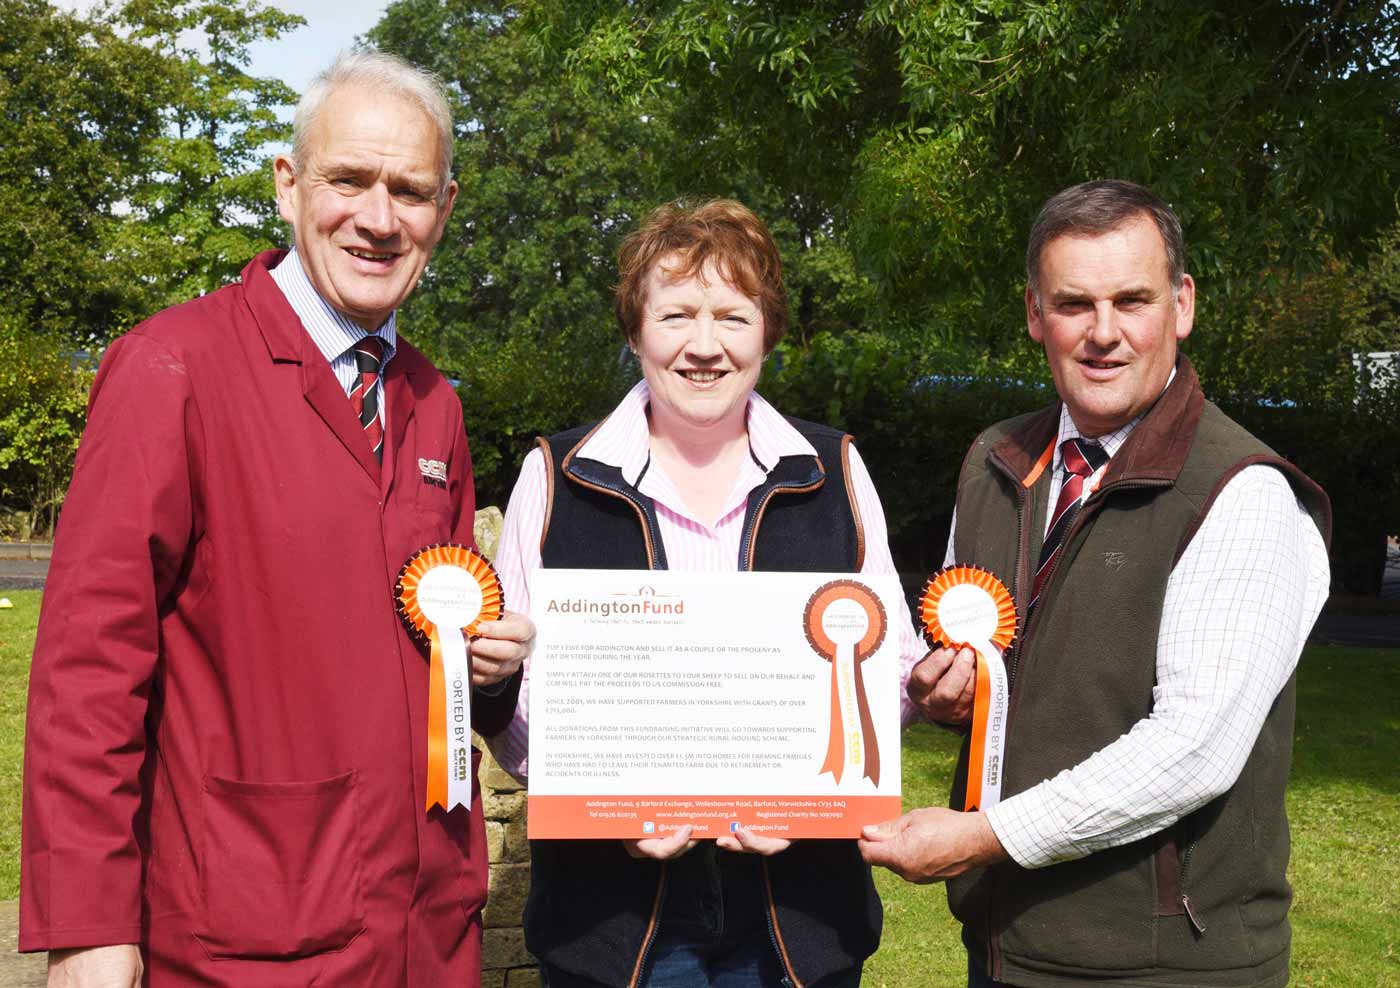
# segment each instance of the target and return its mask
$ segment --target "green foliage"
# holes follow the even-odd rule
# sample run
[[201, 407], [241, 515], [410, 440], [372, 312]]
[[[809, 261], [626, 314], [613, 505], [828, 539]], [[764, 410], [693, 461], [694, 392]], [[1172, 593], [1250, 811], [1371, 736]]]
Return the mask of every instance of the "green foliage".
[[1332, 571], [1334, 587], [1358, 594], [1375, 596], [1380, 593], [1384, 570], [1387, 535], [1393, 534], [1400, 515], [1400, 386], [1392, 381], [1388, 386], [1375, 388], [1364, 400], [1321, 401], [1274, 407], [1253, 402], [1224, 402], [1221, 407], [1249, 429], [1303, 469], [1328, 492], [1333, 508]]
[[533, 447], [535, 438], [596, 420], [606, 413], [636, 377], [632, 361], [622, 362], [617, 343], [599, 350], [595, 341], [562, 337], [537, 344], [528, 340], [507, 340], [498, 347], [481, 349], [459, 387], [472, 451], [478, 506], [497, 505], [504, 509], [524, 455]]
[[[140, 0], [82, 15], [61, 11], [45, 0], [15, 0], [0, 7], [0, 235], [5, 265], [0, 274], [0, 308], [42, 333], [60, 334], [78, 345], [101, 344], [158, 309], [229, 282], [252, 253], [274, 244], [272, 186], [264, 152], [268, 143], [288, 136], [274, 112], [294, 95], [282, 83], [247, 76], [248, 44], [279, 35], [302, 20], [248, 0]], [[206, 40], [210, 54], [201, 58], [191, 45], [196, 37]]]
[[992, 422], [1046, 405], [1052, 398], [1047, 387], [1014, 380], [964, 375], [919, 375], [920, 359], [887, 336], [873, 333], [823, 334], [801, 347], [784, 343], [767, 362], [760, 390], [782, 410], [819, 420], [851, 433], [881, 495], [895, 559], [902, 570], [927, 573], [941, 567], [951, 517], [953, 494], [963, 458], [978, 433]]
[[[1206, 330], [1190, 346], [1204, 377], [1217, 390], [1252, 393], [1284, 362], [1254, 358], [1242, 367], [1237, 329], [1255, 312], [1268, 276], [1317, 270], [1333, 255], [1361, 252], [1378, 227], [1394, 216], [1400, 125], [1395, 113], [1397, 13], [1393, 6], [1282, 2], [1249, 8], [1214, 1], [1104, 3], [875, 4], [870, 17], [900, 31], [900, 61], [912, 126], [879, 135], [866, 149], [853, 240], [865, 246], [905, 300], [927, 299], [932, 317], [947, 312], [970, 318], [980, 349], [1037, 360], [1028, 344], [996, 345], [1019, 319], [1024, 236], [1039, 202], [1072, 181], [1121, 176], [1149, 184], [1177, 207], [1186, 228], [1190, 267], [1203, 287], [1199, 322]], [[978, 319], [964, 305], [968, 283], [993, 290], [992, 319]], [[908, 278], [929, 278], [935, 289], [923, 294]], [[932, 259], [910, 245], [937, 243]], [[961, 297], [944, 298], [937, 286], [952, 285]]]
[[[401, 315], [404, 332], [461, 384], [483, 503], [503, 502], [531, 437], [601, 416], [636, 376], [610, 316], [617, 242], [651, 207], [676, 196], [734, 195], [768, 220], [783, 255], [793, 314], [788, 340], [771, 361], [762, 386], [782, 410], [853, 430], [887, 499], [901, 565], [924, 567], [941, 542], [957, 463], [977, 428], [1047, 397], [1044, 361], [1024, 333], [1022, 243], [1036, 207], [1069, 182], [1115, 174], [1149, 183], [1174, 202], [1184, 220], [1199, 297], [1197, 328], [1187, 346], [1211, 394], [1328, 483], [1338, 501], [1339, 545], [1355, 539], [1362, 555], [1395, 516], [1394, 393], [1357, 378], [1352, 354], [1400, 348], [1398, 7], [1382, 1], [1272, 0], [1247, 9], [1223, 0], [1046, 2], [907, 0], [567, 0], [399, 0], [370, 36], [448, 79], [456, 104], [459, 201], [438, 254]], [[293, 97], [282, 84], [248, 75], [248, 45], [284, 33], [300, 20], [252, 0], [133, 0], [80, 17], [40, 0], [17, 0], [0, 8], [0, 280], [0, 309], [42, 337], [95, 346], [158, 308], [224, 284], [252, 254], [278, 241], [267, 147], [287, 136], [275, 113]], [[1325, 436], [1366, 429], [1354, 455], [1331, 456]], [[1352, 511], [1345, 488], [1369, 492]]]
[[[276, 110], [294, 103], [297, 95], [281, 80], [249, 76], [249, 46], [257, 41], [273, 40], [304, 22], [302, 18], [250, 0], [129, 0], [120, 16], [133, 37], [161, 54], [170, 95], [162, 109], [163, 133], [146, 147], [146, 167], [129, 201], [142, 222], [127, 226], [126, 248], [152, 262], [151, 278], [162, 287], [159, 307], [175, 304], [232, 282], [254, 254], [284, 244], [286, 237], [277, 215], [268, 146], [290, 141], [290, 126], [279, 121]], [[196, 37], [207, 46], [207, 56], [191, 44]]]
[[1379, 594], [1384, 569], [1387, 535], [1395, 534], [1400, 512], [1400, 362], [1379, 373], [1365, 356], [1374, 352], [1400, 353], [1400, 226], [1383, 233], [1365, 267], [1329, 257], [1320, 270], [1277, 280], [1277, 288], [1262, 291], [1221, 355], [1233, 363], [1222, 374], [1228, 381], [1250, 377], [1257, 382], [1255, 390], [1217, 395], [1224, 409], [1298, 465], [1330, 493], [1334, 514], [1332, 561], [1334, 585], [1355, 594]]
[[0, 351], [6, 355], [0, 366], [0, 488], [0, 504], [14, 524], [11, 534], [27, 540], [32, 534], [51, 532], [66, 492], [86, 414], [87, 393], [93, 373], [54, 336], [32, 333], [11, 317], [0, 315]]
[[62, 13], [44, 0], [16, 0], [0, 5], [0, 227], [0, 309], [30, 326], [78, 339], [104, 334], [149, 312], [151, 303], [138, 261], [112, 245], [126, 221], [121, 212], [141, 173], [146, 146], [161, 135], [161, 108], [168, 93], [160, 55], [122, 36], [107, 19]]
[[275, 37], [303, 21], [252, 0], [132, 0], [124, 5], [100, 6], [87, 15], [64, 12], [45, 0], [16, 0], [0, 5], [0, 256], [0, 332], [8, 358], [0, 380], [0, 495], [19, 532], [51, 530], [69, 477], [85, 410], [87, 371], [74, 366], [67, 353], [96, 349], [157, 310], [229, 283], [253, 254], [280, 242], [266, 147], [290, 135], [275, 113], [295, 95], [283, 83], [247, 75], [249, 44]]
[[405, 334], [460, 384], [473, 453], [480, 504], [503, 504], [532, 438], [601, 417], [635, 378], [630, 364], [619, 359], [623, 342], [610, 310], [616, 250], [622, 236], [661, 198], [656, 155], [669, 140], [665, 123], [607, 96], [599, 86], [576, 86], [528, 57], [520, 24], [505, 4], [403, 0], [390, 6], [370, 40], [436, 71], [451, 83], [457, 127], [455, 170], [460, 186], [454, 214], [426, 276], [401, 313]]
[[[696, 135], [732, 136], [745, 151], [741, 165], [801, 203], [779, 199], [779, 213], [846, 246], [883, 304], [868, 315], [885, 332], [907, 333], [959, 373], [985, 366], [1022, 375], [1035, 372], [1040, 359], [1021, 331], [1024, 237], [1039, 203], [1071, 182], [1110, 176], [1144, 181], [1177, 205], [1187, 229], [1191, 268], [1203, 283], [1202, 324], [1222, 329], [1192, 342], [1205, 378], [1222, 390], [1248, 394], [1281, 362], [1235, 360], [1234, 329], [1256, 311], [1262, 278], [1319, 270], [1334, 255], [1354, 260], [1395, 216], [1400, 133], [1396, 107], [1400, 11], [1393, 4], [1282, 0], [1247, 7], [1219, 0], [1052, 3], [982, 0], [973, 3], [835, 0], [797, 6], [777, 0], [677, 0], [643, 5], [592, 1], [524, 4], [541, 48], [628, 99], [663, 94]], [[701, 142], [686, 160], [720, 182], [735, 161], [708, 157]]]
[[[774, 225], [793, 284], [795, 333], [763, 383], [785, 412], [834, 420], [855, 432], [888, 502], [902, 566], [925, 561], [950, 506], [960, 441], [1002, 414], [1033, 404], [1046, 377], [1043, 357], [1026, 336], [1023, 303], [1025, 235], [1041, 202], [1073, 182], [1115, 176], [1147, 183], [1175, 205], [1186, 228], [1189, 266], [1199, 285], [1196, 330], [1186, 347], [1211, 394], [1318, 475], [1338, 499], [1339, 571], [1369, 572], [1378, 530], [1393, 528], [1400, 482], [1388, 450], [1400, 446], [1392, 397], [1357, 378], [1353, 354], [1399, 348], [1400, 279], [1394, 262], [1400, 159], [1400, 8], [1391, 3], [1277, 0], [1246, 6], [1220, 0], [1087, 0], [1083, 2], [827, 0], [797, 5], [778, 0], [528, 1], [521, 5], [537, 59], [638, 107], [662, 106], [685, 149], [664, 166], [673, 186], [738, 195]], [[1341, 430], [1367, 438], [1340, 458], [1329, 447]], [[925, 480], [920, 508], [908, 507], [910, 464]]]
[[1371, 255], [1365, 274], [1365, 287], [1374, 306], [1372, 316], [1377, 336], [1374, 347], [1378, 350], [1400, 350], [1400, 222], [1379, 237], [1376, 251]]
[[747, 204], [768, 222], [782, 252], [793, 309], [792, 335], [799, 341], [861, 325], [875, 313], [876, 291], [846, 239], [848, 191], [865, 136], [873, 125], [901, 118], [891, 32], [864, 32], [851, 4], [828, 1], [802, 4], [684, 2], [659, 4], [530, 2], [521, 4], [523, 21], [539, 64], [560, 68], [575, 85], [604, 86], [612, 95], [669, 124], [674, 139], [662, 146], [657, 165], [663, 181], [654, 200], [666, 199], [672, 190], [698, 196], [731, 196]]

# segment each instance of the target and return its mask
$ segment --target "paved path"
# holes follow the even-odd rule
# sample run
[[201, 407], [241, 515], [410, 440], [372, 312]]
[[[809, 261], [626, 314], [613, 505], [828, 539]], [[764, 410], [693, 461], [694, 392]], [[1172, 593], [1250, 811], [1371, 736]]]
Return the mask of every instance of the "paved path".
[[16, 954], [18, 909], [16, 901], [2, 901], [0, 905], [0, 988], [43, 988], [46, 984], [46, 954]]
[[26, 590], [43, 588], [49, 565], [47, 560], [0, 559], [0, 590], [26, 589]]

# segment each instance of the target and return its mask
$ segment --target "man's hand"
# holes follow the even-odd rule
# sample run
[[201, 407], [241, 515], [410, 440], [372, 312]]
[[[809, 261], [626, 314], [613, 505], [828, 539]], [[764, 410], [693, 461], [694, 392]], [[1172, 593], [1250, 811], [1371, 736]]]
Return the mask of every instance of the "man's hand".
[[717, 847], [733, 852], [755, 854], [763, 856], [771, 856], [787, 849], [793, 843], [787, 839], [756, 834], [741, 826], [729, 834], [716, 838]]
[[623, 847], [632, 858], [642, 859], [666, 860], [679, 857], [692, 849], [698, 842], [690, 838], [693, 828], [689, 825], [681, 827], [668, 837], [662, 838], [626, 839], [622, 840]]
[[976, 653], [970, 648], [965, 647], [959, 650], [942, 648], [932, 651], [912, 669], [907, 687], [907, 694], [922, 716], [931, 721], [947, 725], [966, 725], [971, 723], [976, 680], [975, 671]]
[[139, 988], [143, 967], [138, 947], [133, 944], [115, 945], [49, 951], [47, 985], [51, 988]]
[[470, 644], [472, 675], [472, 685], [478, 687], [488, 686], [506, 680], [515, 673], [532, 650], [535, 636], [535, 626], [525, 615], [506, 610], [500, 620], [482, 623]]
[[869, 864], [888, 868], [907, 881], [923, 884], [955, 877], [973, 868], [1005, 860], [1008, 856], [983, 812], [964, 813], [942, 808], [925, 808], [912, 811], [894, 820], [865, 827], [858, 843], [863, 858]]

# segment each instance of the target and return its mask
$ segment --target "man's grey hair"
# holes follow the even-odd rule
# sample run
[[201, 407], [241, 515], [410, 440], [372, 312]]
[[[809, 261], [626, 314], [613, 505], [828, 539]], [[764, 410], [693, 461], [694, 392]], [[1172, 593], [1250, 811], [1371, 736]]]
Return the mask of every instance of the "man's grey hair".
[[444, 200], [451, 180], [454, 145], [453, 119], [444, 84], [435, 74], [414, 65], [398, 56], [372, 47], [340, 54], [335, 61], [312, 80], [296, 107], [293, 123], [292, 161], [298, 173], [304, 168], [309, 152], [310, 133], [321, 110], [332, 93], [343, 87], [362, 86], [377, 92], [387, 92], [419, 105], [432, 122], [438, 134], [439, 176], [438, 201]]
[[1038, 306], [1040, 301], [1039, 276], [1040, 259], [1047, 244], [1061, 236], [1097, 236], [1116, 230], [1139, 216], [1146, 215], [1153, 221], [1162, 237], [1166, 250], [1168, 271], [1174, 295], [1181, 289], [1185, 273], [1185, 246], [1181, 223], [1171, 206], [1146, 187], [1124, 180], [1102, 180], [1075, 185], [1058, 193], [1044, 204], [1032, 228], [1027, 246], [1026, 263], [1028, 287]]

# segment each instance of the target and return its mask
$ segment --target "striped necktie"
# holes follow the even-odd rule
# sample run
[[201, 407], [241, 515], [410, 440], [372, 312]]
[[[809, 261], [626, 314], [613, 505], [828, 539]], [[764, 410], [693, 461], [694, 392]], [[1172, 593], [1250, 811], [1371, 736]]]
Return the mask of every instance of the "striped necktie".
[[1066, 474], [1043, 546], [1035, 578], [1031, 603], [1032, 608], [1040, 596], [1044, 583], [1058, 556], [1066, 533], [1071, 526], [1083, 501], [1084, 489], [1089, 478], [1108, 461], [1109, 457], [1101, 445], [1078, 438], [1070, 438], [1061, 445], [1061, 452]]
[[379, 417], [380, 373], [386, 344], [382, 338], [372, 335], [360, 339], [353, 347], [359, 377], [349, 394], [353, 410], [358, 418], [377, 460], [382, 462], [383, 442], [383, 428]]

